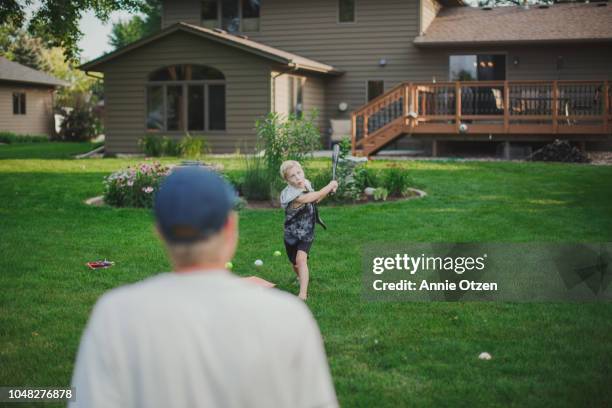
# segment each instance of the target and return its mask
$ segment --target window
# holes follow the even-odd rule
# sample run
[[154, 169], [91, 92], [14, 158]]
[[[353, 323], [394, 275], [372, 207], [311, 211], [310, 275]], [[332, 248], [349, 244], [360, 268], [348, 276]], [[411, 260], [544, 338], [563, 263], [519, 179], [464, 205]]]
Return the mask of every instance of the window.
[[213, 29], [218, 27], [218, 0], [202, 0], [201, 5], [202, 9], [201, 13], [202, 25], [207, 28]]
[[464, 81], [487, 80], [505, 80], [506, 76], [505, 70], [506, 64], [505, 55], [451, 55], [449, 61], [450, 72], [449, 77], [451, 81]]
[[14, 94], [13, 92], [13, 114], [25, 115], [26, 113], [26, 94], [24, 93], [19, 93], [15, 92]]
[[305, 78], [290, 76], [288, 86], [288, 104], [289, 102], [288, 111], [290, 114], [294, 114], [297, 118], [301, 118], [303, 115], [304, 106], [303, 108], [303, 89]]
[[355, 22], [355, 0], [337, 0], [339, 1], [338, 5], [339, 9], [338, 14], [338, 20], [340, 23]]
[[368, 102], [383, 94], [384, 92], [384, 81], [380, 80], [371, 80], [367, 81], [367, 102]]
[[261, 0], [242, 0], [242, 31], [247, 32], [252, 32], [259, 31], [260, 4]]
[[162, 68], [150, 74], [147, 90], [147, 104], [146, 125], [148, 131], [186, 131], [225, 130], [225, 80], [222, 72], [210, 67], [197, 65], [185, 64]]
[[260, 8], [261, 0], [201, 0], [201, 16], [202, 26], [209, 28], [221, 28], [231, 33], [259, 31], [259, 26]]
[[208, 117], [209, 119], [209, 130], [225, 130], [225, 85], [209, 85], [208, 89], [209, 107]]

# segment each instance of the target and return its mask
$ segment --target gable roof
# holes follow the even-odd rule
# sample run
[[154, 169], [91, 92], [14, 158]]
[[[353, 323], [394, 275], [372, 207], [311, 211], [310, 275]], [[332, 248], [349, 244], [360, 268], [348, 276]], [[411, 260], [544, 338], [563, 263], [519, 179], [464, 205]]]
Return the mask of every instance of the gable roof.
[[505, 7], [498, 7], [488, 10], [471, 7], [454, 7], [442, 9], [423, 35], [416, 37], [413, 43], [417, 46], [481, 45], [520, 43], [555, 43], [612, 41], [612, 7], [604, 3], [567, 3], [551, 5], [547, 8], [532, 6], [528, 9], [519, 6]]
[[9, 60], [4, 57], [0, 56], [0, 81], [5, 81], [25, 83], [36, 84], [55, 87], [58, 86], [67, 86], [69, 83], [42, 72]]
[[226, 45], [236, 48], [297, 69], [318, 73], [333, 74], [339, 74], [343, 72], [331, 66], [251, 40], [243, 36], [234, 35], [221, 30], [214, 30], [182, 22], [179, 22], [164, 29], [155, 34], [144, 38], [122, 48], [93, 60], [82, 65], [79, 68], [86, 71], [95, 71], [100, 64], [105, 63], [133, 50], [157, 40], [178, 31], [186, 32]]

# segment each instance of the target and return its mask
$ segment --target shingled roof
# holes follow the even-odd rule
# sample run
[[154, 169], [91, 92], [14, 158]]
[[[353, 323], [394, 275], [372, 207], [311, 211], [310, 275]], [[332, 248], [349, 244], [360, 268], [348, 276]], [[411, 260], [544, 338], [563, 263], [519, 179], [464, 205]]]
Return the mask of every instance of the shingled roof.
[[177, 31], [182, 31], [194, 34], [207, 39], [233, 47], [294, 68], [312, 72], [330, 74], [339, 74], [343, 73], [332, 66], [263, 44], [249, 39], [244, 36], [234, 35], [222, 30], [214, 30], [190, 24], [183, 22], [179, 22], [168, 27], [155, 34], [142, 39], [113, 52], [109, 53], [82, 65], [79, 68], [86, 71], [96, 71], [102, 63], [108, 62], [125, 53], [159, 39]]
[[519, 6], [505, 7], [498, 7], [488, 10], [471, 7], [457, 7], [443, 8], [424, 34], [415, 38], [414, 42], [415, 46], [486, 45], [498, 44], [592, 42], [601, 42], [612, 41], [612, 6], [605, 3], [568, 3], [551, 5], [547, 8], [532, 6], [528, 9]]
[[5, 81], [25, 83], [35, 84], [49, 86], [65, 86], [69, 83], [42, 72], [18, 63], [9, 60], [4, 57], [0, 56], [0, 81]]

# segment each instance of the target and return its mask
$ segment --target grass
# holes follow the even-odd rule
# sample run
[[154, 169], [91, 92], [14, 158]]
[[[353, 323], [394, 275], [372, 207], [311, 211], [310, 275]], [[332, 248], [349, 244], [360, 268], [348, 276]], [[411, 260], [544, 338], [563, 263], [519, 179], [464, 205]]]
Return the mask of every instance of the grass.
[[[325, 207], [320, 210], [330, 230], [318, 231], [312, 254], [309, 305], [321, 328], [336, 388], [342, 407], [448, 406], [519, 407], [612, 406], [612, 306], [608, 303], [577, 304], [447, 303], [368, 303], [361, 300], [361, 245], [366, 242], [584, 242], [612, 241], [612, 167], [531, 163], [398, 161], [429, 195], [421, 200], [342, 207]], [[70, 155], [90, 149], [88, 144], [45, 144], [0, 147], [0, 364], [0, 385], [68, 385], [79, 339], [94, 302], [106, 290], [170, 269], [168, 262], [152, 228], [152, 218], [148, 210], [87, 207], [82, 200], [102, 193], [102, 177], [139, 160], [117, 159], [68, 160]], [[281, 290], [296, 292], [291, 271], [284, 257], [272, 257], [274, 250], [282, 250], [282, 214], [280, 210], [241, 211], [239, 251], [233, 261], [237, 274], [254, 275], [252, 261], [260, 257], [266, 262], [259, 275], [278, 284]], [[84, 262], [103, 258], [116, 261], [116, 267], [91, 273]], [[231, 159], [219, 160], [228, 171], [240, 171], [240, 163]], [[476, 359], [483, 350], [493, 354], [491, 362]], [[315, 160], [308, 168], [322, 168], [329, 163]], [[368, 165], [383, 167], [388, 163], [378, 160]]]

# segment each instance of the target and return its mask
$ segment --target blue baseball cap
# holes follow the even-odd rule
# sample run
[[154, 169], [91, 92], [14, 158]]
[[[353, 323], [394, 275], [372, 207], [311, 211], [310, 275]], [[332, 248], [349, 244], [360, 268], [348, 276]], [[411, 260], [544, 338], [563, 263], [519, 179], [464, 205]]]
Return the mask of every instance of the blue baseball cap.
[[178, 167], [164, 180], [155, 196], [154, 207], [155, 218], [162, 235], [168, 242], [187, 243], [205, 239], [219, 231], [226, 222], [230, 212], [235, 206], [237, 202], [237, 195], [233, 188], [217, 174], [201, 166], [189, 166], [187, 167]]

